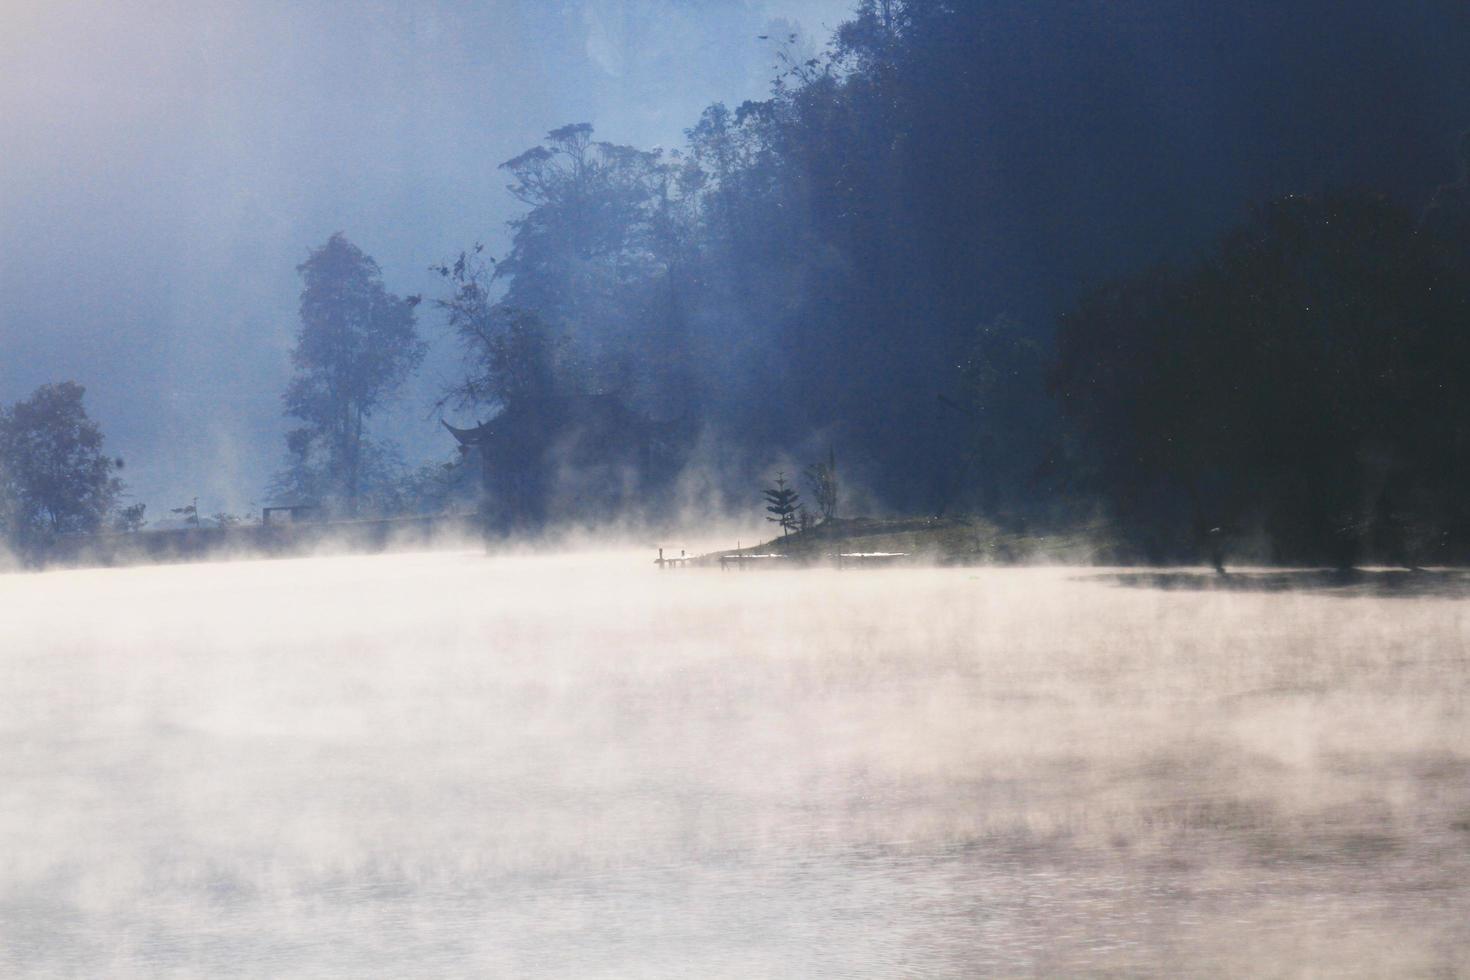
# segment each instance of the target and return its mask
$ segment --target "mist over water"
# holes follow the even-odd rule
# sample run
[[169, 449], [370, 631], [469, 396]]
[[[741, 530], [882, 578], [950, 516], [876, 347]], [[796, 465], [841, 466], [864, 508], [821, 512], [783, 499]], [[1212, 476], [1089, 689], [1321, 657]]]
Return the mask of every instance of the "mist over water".
[[1470, 968], [1470, 748], [1465, 605], [1448, 599], [1348, 597], [1292, 592], [1180, 592], [1119, 588], [1089, 570], [1062, 569], [655, 573], [642, 552], [499, 558], [464, 552], [68, 572], [0, 577], [0, 973], [18, 976], [964, 976], [1010, 974], [1450, 975]]

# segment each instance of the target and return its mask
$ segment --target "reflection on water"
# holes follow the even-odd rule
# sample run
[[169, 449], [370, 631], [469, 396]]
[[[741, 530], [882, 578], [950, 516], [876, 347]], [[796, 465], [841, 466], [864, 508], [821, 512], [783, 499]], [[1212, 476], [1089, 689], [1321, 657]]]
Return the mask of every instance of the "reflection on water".
[[1469, 611], [1444, 595], [1339, 598], [1321, 591], [1124, 588], [1076, 570], [655, 573], [642, 555], [498, 559], [437, 554], [0, 577], [0, 974], [50, 976], [962, 976], [1012, 974], [1450, 975], [1470, 970]]

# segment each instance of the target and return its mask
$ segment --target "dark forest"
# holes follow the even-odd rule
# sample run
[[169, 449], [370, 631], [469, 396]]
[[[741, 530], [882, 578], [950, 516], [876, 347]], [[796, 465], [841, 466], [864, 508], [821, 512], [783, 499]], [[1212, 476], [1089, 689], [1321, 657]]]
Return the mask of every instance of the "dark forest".
[[[674, 150], [605, 143], [592, 121], [557, 124], [541, 143], [483, 172], [521, 203], [505, 252], [445, 241], [437, 294], [393, 296], [371, 256], [338, 234], [303, 262], [301, 316], [285, 408], [294, 426], [271, 498], [349, 516], [436, 512], [477, 505], [494, 529], [754, 508], [775, 471], [838, 460], [849, 499], [874, 514], [975, 515], [1007, 528], [1106, 526], [1127, 560], [1170, 561], [1231, 551], [1270, 561], [1352, 564], [1366, 556], [1397, 563], [1470, 558], [1470, 419], [1464, 379], [1470, 319], [1470, 80], [1465, 9], [1456, 3], [1296, 3], [1264, 9], [1146, 0], [1039, 8], [1032, 3], [864, 0], [820, 53], [802, 58], [790, 44], [767, 100], [707, 107]], [[410, 470], [374, 426], [433, 338], [460, 345], [464, 365], [436, 407], [464, 449], [430, 418], [420, 426], [424, 443], [444, 444], [443, 463]], [[4, 417], [12, 537], [35, 537], [57, 526], [26, 480], [24, 402]], [[87, 499], [68, 531], [119, 523], [122, 483], [102, 464], [100, 442], [78, 467], [75, 491]]]

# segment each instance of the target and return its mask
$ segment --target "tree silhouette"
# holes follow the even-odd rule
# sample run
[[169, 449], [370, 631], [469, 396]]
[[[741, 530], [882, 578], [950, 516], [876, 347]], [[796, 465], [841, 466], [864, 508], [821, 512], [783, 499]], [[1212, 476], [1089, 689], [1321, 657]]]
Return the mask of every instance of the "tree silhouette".
[[382, 447], [373, 444], [366, 431], [367, 422], [421, 363], [427, 347], [417, 335], [414, 310], [419, 297], [401, 298], [385, 291], [377, 264], [338, 232], [297, 268], [303, 280], [297, 341], [290, 355], [296, 372], [284, 396], [287, 414], [305, 423], [288, 435], [289, 467], [277, 481], [277, 489], [339, 503], [349, 513], [355, 513], [366, 485], [390, 456]]
[[480, 259], [483, 246], [476, 245], [472, 252], [462, 252], [452, 265], [445, 263], [432, 268], [452, 286], [450, 295], [434, 300], [433, 305], [443, 312], [451, 329], [458, 335], [463, 357], [464, 376], [448, 388], [440, 402], [462, 408], [487, 407], [504, 409], [576, 390], [581, 386], [567, 344], [532, 310], [495, 302], [491, 299], [494, 259]]
[[1183, 528], [1229, 528], [1249, 522], [1267, 535], [1278, 559], [1353, 564], [1364, 546], [1372, 544], [1374, 499], [1401, 501], [1445, 531], [1465, 526], [1461, 488], [1470, 472], [1470, 449], [1461, 435], [1470, 423], [1470, 389], [1460, 369], [1470, 352], [1462, 324], [1470, 299], [1462, 262], [1444, 242], [1418, 230], [1412, 214], [1382, 198], [1357, 191], [1277, 200], [1260, 209], [1252, 221], [1224, 236], [1213, 256], [1185, 271], [1157, 270], [1111, 283], [1093, 292], [1061, 320], [1052, 388], [1087, 454], [1098, 488], [1127, 523], [1147, 534], [1181, 537]]
[[829, 447], [829, 455], [826, 461], [812, 464], [807, 467], [805, 473], [809, 488], [816, 502], [824, 520], [831, 520], [835, 515], [839, 497], [839, 488], [835, 460], [835, 451]]
[[115, 510], [113, 521], [113, 529], [119, 533], [134, 533], [142, 529], [147, 523], [145, 518], [146, 504], [139, 502]]
[[763, 491], [767, 504], [766, 509], [770, 515], [767, 520], [778, 524], [782, 529], [783, 537], [798, 528], [798, 512], [801, 508], [798, 491], [786, 484], [783, 472], [778, 472], [775, 485]]
[[84, 388], [72, 381], [43, 385], [26, 399], [0, 411], [0, 501], [9, 538], [23, 545], [56, 533], [97, 531], [124, 488], [115, 473], [123, 467], [123, 461], [103, 454], [101, 428], [88, 416], [83, 405]]

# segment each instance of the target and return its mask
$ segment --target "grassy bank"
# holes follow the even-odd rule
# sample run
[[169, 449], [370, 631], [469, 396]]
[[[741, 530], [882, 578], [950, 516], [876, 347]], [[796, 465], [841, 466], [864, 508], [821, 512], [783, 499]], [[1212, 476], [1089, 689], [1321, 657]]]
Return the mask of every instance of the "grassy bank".
[[722, 558], [780, 554], [794, 561], [808, 563], [822, 562], [843, 554], [901, 553], [916, 562], [930, 564], [1127, 564], [1127, 552], [1103, 525], [1083, 527], [1063, 533], [1036, 533], [1004, 528], [982, 518], [958, 517], [954, 518], [832, 518], [804, 531], [778, 536], [755, 545], [720, 550], [696, 557], [691, 564], [717, 566]]

